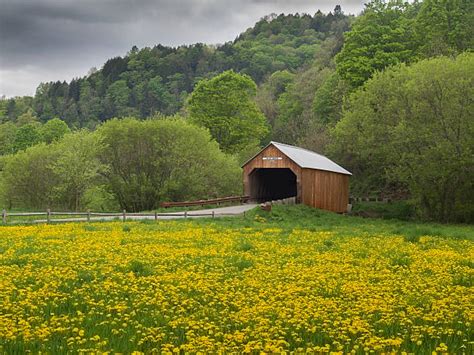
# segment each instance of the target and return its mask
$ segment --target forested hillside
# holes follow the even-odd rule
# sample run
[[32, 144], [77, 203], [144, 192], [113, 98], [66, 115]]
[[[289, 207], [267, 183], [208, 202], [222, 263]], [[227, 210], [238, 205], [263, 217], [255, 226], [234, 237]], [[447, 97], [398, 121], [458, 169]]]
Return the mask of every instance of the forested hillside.
[[342, 42], [342, 33], [349, 28], [350, 19], [339, 10], [332, 14], [298, 15], [272, 15], [264, 18], [233, 41], [220, 46], [198, 44], [173, 48], [160, 45], [150, 48], [139, 49], [134, 46], [127, 55], [110, 59], [97, 71], [92, 70], [88, 76], [67, 82], [57, 82], [43, 83], [39, 86], [33, 99], [25, 98], [4, 101], [1, 120], [14, 122], [30, 108], [42, 123], [58, 116], [72, 128], [93, 127], [99, 123], [113, 117], [134, 116], [144, 118], [159, 112], [165, 115], [174, 114], [182, 108], [186, 98], [200, 79], [212, 77], [221, 72], [231, 69], [250, 76], [258, 83], [262, 83], [269, 75], [278, 70], [295, 70], [311, 62], [325, 40], [332, 38], [339, 40], [339, 48]]
[[[0, 100], [0, 145], [3, 200], [13, 205], [33, 207], [45, 204], [65, 205], [79, 209], [91, 206], [90, 196], [99, 196], [117, 206], [131, 206], [135, 210], [155, 207], [159, 200], [209, 196], [234, 192], [240, 163], [271, 139], [305, 147], [330, 156], [354, 173], [350, 187], [354, 194], [380, 194], [409, 198], [421, 217], [445, 221], [474, 221], [474, 186], [470, 176], [474, 176], [474, 123], [472, 119], [474, 90], [474, 3], [470, 0], [428, 0], [413, 3], [373, 0], [358, 17], [345, 15], [339, 5], [330, 14], [298, 15], [268, 15], [231, 42], [216, 46], [201, 44], [172, 48], [159, 45], [152, 48], [133, 48], [125, 56], [108, 59], [100, 70], [91, 70], [87, 76], [67, 82], [40, 83], [35, 96]], [[206, 188], [220, 168], [209, 163], [209, 170], [200, 175], [201, 186], [185, 192], [184, 182], [172, 182], [175, 177], [167, 164], [162, 177], [143, 173], [160, 167], [164, 146], [150, 136], [142, 145], [136, 136], [148, 130], [137, 120], [125, 120], [102, 124], [113, 118], [153, 119], [165, 122], [172, 115], [176, 129], [200, 141], [215, 158], [229, 161], [222, 173], [228, 177], [228, 182], [207, 193]], [[64, 200], [69, 192], [54, 187], [42, 188], [40, 194], [49, 191], [47, 199], [39, 195], [38, 200], [24, 202], [18, 196], [20, 187], [15, 171], [31, 171], [32, 154], [40, 154], [47, 161], [55, 161], [66, 149], [60, 145], [82, 135], [94, 135], [96, 152], [85, 151], [98, 165], [92, 167], [86, 183], [76, 182], [80, 187], [74, 202]], [[113, 161], [122, 148], [131, 160], [137, 151], [139, 160], [130, 165], [123, 160]], [[124, 129], [122, 140], [125, 148], [113, 147], [112, 126], [116, 135]], [[49, 176], [62, 180], [58, 163], [51, 163]], [[175, 147], [177, 161], [188, 153]], [[157, 123], [152, 130], [169, 129], [165, 123]], [[213, 149], [211, 140], [216, 140], [222, 153]], [[50, 155], [49, 145], [57, 150], [54, 159]], [[153, 160], [146, 155], [147, 149], [155, 153]], [[183, 158], [194, 170], [193, 159]], [[30, 190], [24, 190], [24, 196], [34, 196]], [[202, 127], [210, 132], [205, 138]]]

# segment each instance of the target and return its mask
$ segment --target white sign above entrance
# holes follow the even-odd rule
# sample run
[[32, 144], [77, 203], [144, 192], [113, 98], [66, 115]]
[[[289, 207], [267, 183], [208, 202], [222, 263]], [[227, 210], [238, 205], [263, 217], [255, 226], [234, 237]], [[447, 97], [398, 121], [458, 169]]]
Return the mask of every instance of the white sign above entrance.
[[275, 157], [267, 156], [269, 157], [264, 157], [261, 159], [266, 160], [274, 161], [277, 160], [281, 160], [284, 158], [280, 157]]

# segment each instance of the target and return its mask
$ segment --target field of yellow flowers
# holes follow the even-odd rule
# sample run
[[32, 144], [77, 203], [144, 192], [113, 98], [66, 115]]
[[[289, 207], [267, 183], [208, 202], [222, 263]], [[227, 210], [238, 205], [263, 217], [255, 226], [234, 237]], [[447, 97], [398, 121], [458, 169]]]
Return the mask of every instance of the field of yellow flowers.
[[411, 242], [400, 235], [371, 235], [347, 236], [326, 231], [314, 231], [303, 229], [284, 230], [271, 226], [256, 228], [232, 228], [186, 222], [167, 221], [158, 223], [122, 222], [0, 227], [0, 353], [46, 352], [53, 353], [98, 351], [107, 353], [216, 352], [342, 352], [473, 353], [474, 293], [472, 287], [474, 271], [474, 245], [473, 241], [426, 236]]

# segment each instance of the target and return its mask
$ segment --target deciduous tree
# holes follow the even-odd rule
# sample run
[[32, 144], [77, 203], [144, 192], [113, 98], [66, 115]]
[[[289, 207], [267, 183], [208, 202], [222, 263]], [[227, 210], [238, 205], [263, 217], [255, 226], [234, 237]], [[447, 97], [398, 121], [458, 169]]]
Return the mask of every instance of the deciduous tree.
[[219, 144], [222, 150], [228, 153], [236, 153], [247, 146], [254, 145], [264, 138], [268, 131], [267, 125], [264, 116], [255, 103], [256, 85], [249, 76], [227, 71], [209, 80], [203, 80], [198, 83], [189, 100], [188, 107], [191, 121], [209, 130], [212, 136]]
[[162, 200], [178, 200], [216, 197], [240, 192], [240, 170], [235, 160], [219, 151], [217, 143], [212, 142], [208, 132], [181, 119], [153, 119], [144, 121], [129, 118], [121, 120], [109, 120], [98, 131], [105, 146], [100, 155], [102, 162], [111, 167], [106, 175], [108, 187], [118, 200], [121, 207], [131, 211], [139, 211], [157, 208]]
[[398, 1], [391, 1], [375, 0], [368, 4], [363, 14], [355, 21], [350, 32], [346, 32], [344, 45], [340, 53], [336, 56], [337, 70], [342, 79], [346, 80], [354, 88], [359, 87], [377, 71], [399, 63], [409, 62], [413, 59], [416, 46], [413, 29], [413, 20], [406, 15], [409, 4]]
[[336, 146], [346, 159], [347, 166], [381, 176], [385, 173], [386, 180], [400, 182], [407, 185], [423, 216], [441, 221], [474, 221], [474, 215], [474, 128], [474, 121], [471, 116], [474, 111], [474, 54], [465, 53], [454, 59], [443, 57], [422, 61], [411, 66], [402, 65], [377, 74], [351, 97], [350, 104], [342, 119], [336, 126], [334, 133]]
[[39, 132], [41, 136], [41, 140], [48, 144], [49, 144], [62, 138], [66, 133], [70, 132], [70, 130], [66, 123], [58, 118], [53, 118], [55, 119], [50, 120], [43, 125], [39, 128]]

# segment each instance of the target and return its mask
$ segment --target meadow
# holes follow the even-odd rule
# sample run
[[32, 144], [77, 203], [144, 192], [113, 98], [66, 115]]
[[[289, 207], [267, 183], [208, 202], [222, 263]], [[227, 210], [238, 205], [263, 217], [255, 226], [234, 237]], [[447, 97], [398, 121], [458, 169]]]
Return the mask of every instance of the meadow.
[[474, 275], [474, 229], [469, 226], [452, 226], [366, 219], [336, 215], [298, 206], [276, 206], [272, 213], [256, 211], [244, 217], [211, 220], [80, 223], [42, 225], [21, 225], [0, 227], [0, 353], [44, 352], [48, 353], [83, 352], [121, 353], [267, 352], [358, 353], [473, 353], [474, 294], [472, 290]]

